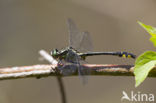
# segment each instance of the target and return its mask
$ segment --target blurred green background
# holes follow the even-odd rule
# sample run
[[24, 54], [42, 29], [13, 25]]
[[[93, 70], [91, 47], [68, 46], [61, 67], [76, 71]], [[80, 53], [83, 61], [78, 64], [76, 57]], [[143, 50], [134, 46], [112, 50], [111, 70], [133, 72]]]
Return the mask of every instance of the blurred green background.
[[[126, 51], [134, 53], [138, 55], [147, 50], [155, 50], [151, 42], [149, 42], [149, 36], [147, 32], [137, 24], [137, 20], [149, 25], [156, 26], [156, 12], [155, 14], [156, 6], [156, 0], [116, 0], [118, 1], [110, 0], [42, 0], [0, 0], [0, 67], [17, 66], [30, 65], [46, 63], [38, 60], [39, 56], [38, 52], [40, 49], [44, 49], [50, 52], [54, 48], [62, 48], [68, 46], [68, 31], [66, 21], [68, 17], [71, 17], [81, 31], [89, 31], [92, 37], [94, 47], [94, 51]], [[155, 83], [155, 78], [147, 78], [145, 82], [137, 88], [134, 88], [135, 82], [133, 77], [124, 77], [102, 76], [93, 76], [89, 77], [88, 84], [84, 86], [78, 77], [67, 77], [63, 78], [67, 96], [68, 103], [116, 103], [120, 103], [123, 90], [129, 93], [132, 91], [144, 93], [151, 93], [156, 94]], [[33, 78], [14, 80], [0, 81], [0, 103], [61, 103], [60, 94], [56, 78], [54, 77], [50, 77], [46, 78], [38, 79]], [[95, 57], [90, 57], [86, 60], [90, 63], [107, 64], [134, 64], [134, 60], [108, 56], [99, 56]]]

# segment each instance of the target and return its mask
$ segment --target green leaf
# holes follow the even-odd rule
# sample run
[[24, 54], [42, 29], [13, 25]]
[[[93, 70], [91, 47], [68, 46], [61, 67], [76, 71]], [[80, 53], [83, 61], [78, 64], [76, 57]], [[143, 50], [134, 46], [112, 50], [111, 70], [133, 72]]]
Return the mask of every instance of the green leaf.
[[137, 22], [140, 24], [152, 37], [151, 36], [150, 40], [154, 45], [156, 48], [156, 28], [149, 25], [146, 25], [139, 21]]
[[152, 51], [148, 51], [144, 53], [137, 58], [135, 64], [134, 70], [135, 80], [136, 82], [135, 87], [139, 86], [146, 78], [151, 70], [156, 64], [156, 52]]

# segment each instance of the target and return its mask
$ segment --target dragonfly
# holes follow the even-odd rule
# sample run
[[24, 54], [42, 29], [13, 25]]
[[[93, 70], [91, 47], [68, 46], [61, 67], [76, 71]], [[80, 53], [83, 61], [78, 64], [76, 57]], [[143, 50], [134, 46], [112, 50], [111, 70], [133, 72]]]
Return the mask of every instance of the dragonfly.
[[85, 73], [90, 73], [83, 70], [85, 69], [81, 66], [81, 65], [87, 62], [85, 60], [88, 56], [105, 55], [111, 55], [121, 57], [131, 58], [135, 59], [136, 56], [134, 54], [126, 52], [93, 52], [93, 46], [90, 34], [88, 33], [90, 32], [82, 32], [78, 29], [76, 25], [72, 20], [73, 19], [68, 18], [67, 21], [68, 30], [69, 34], [69, 46], [64, 49], [61, 50], [55, 49], [51, 51], [51, 55], [56, 59], [58, 59], [61, 64], [67, 64], [65, 63], [71, 64], [75, 64], [76, 66], [77, 67], [73, 66], [66, 68], [65, 68], [62, 66], [58, 67], [58, 68], [64, 76], [65, 75], [70, 75], [76, 71], [77, 70], [79, 75], [84, 77], [87, 74]]

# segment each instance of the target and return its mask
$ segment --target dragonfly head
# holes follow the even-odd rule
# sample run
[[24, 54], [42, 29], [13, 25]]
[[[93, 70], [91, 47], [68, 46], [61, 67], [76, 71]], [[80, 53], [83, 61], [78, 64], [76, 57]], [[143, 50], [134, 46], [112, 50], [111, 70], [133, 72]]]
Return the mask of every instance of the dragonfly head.
[[59, 53], [58, 49], [55, 49], [51, 51], [51, 54], [54, 58], [58, 58], [59, 57]]

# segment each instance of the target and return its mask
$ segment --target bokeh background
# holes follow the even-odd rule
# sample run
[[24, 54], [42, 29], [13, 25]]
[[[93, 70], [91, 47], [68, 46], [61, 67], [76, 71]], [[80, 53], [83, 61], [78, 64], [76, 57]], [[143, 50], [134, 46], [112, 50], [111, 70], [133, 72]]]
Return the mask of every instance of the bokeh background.
[[[49, 52], [54, 48], [62, 48], [68, 46], [68, 31], [66, 21], [68, 17], [72, 18], [81, 31], [89, 31], [92, 37], [94, 47], [94, 51], [126, 51], [134, 53], [138, 55], [147, 50], [155, 50], [152, 44], [148, 39], [150, 37], [147, 32], [137, 24], [137, 20], [138, 20], [151, 25], [156, 26], [156, 1], [154, 0], [85, 0], [0, 0], [0, 67], [17, 66], [40, 64], [46, 63], [48, 62], [42, 62], [38, 60], [39, 56], [38, 51], [43, 48]], [[120, 103], [123, 90], [130, 94], [131, 91], [145, 93], [149, 93], [156, 94], [155, 83], [155, 78], [147, 78], [144, 83], [137, 88], [134, 87], [135, 84], [134, 77], [129, 77], [97, 76], [90, 76], [88, 82], [88, 84], [84, 86], [78, 77], [67, 77], [63, 78], [65, 86], [68, 103], [114, 103]], [[14, 80], [0, 81], [0, 103], [61, 103], [61, 99], [56, 77], [49, 77], [47, 78], [37, 79], [33, 78]], [[90, 63], [107, 64], [134, 64], [134, 60], [108, 56], [99, 56], [95, 57], [90, 57], [86, 60]]]

